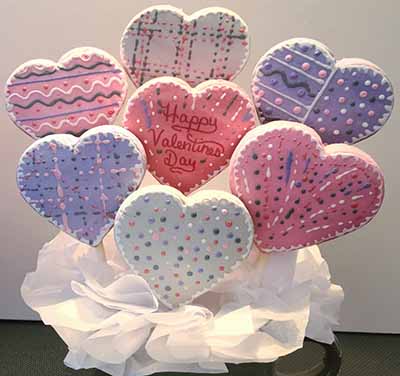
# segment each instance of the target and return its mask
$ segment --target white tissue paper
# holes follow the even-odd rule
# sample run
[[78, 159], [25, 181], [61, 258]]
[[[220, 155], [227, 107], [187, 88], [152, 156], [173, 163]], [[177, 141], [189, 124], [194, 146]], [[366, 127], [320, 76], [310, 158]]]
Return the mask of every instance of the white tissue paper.
[[337, 324], [339, 310], [343, 297], [342, 288], [331, 283], [327, 264], [321, 256], [317, 246], [305, 248], [295, 252], [266, 255], [254, 249], [248, 259], [213, 290], [200, 296], [192, 303], [172, 312], [159, 303], [144, 279], [134, 274], [119, 255], [111, 232], [105, 239], [102, 246], [96, 248], [83, 244], [64, 233], [60, 233], [40, 250], [36, 270], [26, 276], [21, 289], [24, 300], [31, 308], [39, 313], [44, 323], [53, 327], [70, 349], [65, 359], [65, 364], [74, 369], [97, 368], [114, 376], [148, 375], [157, 372], [180, 372], [217, 373], [228, 372], [225, 363], [271, 362], [302, 347], [305, 336], [326, 343], [333, 343], [332, 327]]

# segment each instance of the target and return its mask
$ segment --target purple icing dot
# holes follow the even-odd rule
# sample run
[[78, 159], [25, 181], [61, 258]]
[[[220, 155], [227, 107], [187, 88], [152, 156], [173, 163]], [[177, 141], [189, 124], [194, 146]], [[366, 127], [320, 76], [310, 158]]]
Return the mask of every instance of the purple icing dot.
[[148, 203], [150, 200], [151, 199], [147, 196], [144, 197], [144, 202]]
[[228, 239], [232, 239], [234, 236], [234, 234], [232, 233], [228, 233], [227, 237]]
[[148, 255], [150, 256], [146, 256], [146, 259], [150, 261], [151, 259], [152, 261], [152, 256]]
[[180, 226], [178, 225], [177, 225], [173, 227], [175, 228], [173, 229], [178, 230]]
[[304, 89], [299, 89], [297, 93], [299, 97], [303, 97], [305, 94], [306, 93]]
[[221, 253], [220, 251], [216, 253], [216, 257], [218, 258], [222, 257], [222, 251]]
[[203, 273], [204, 271], [204, 269], [203, 268], [199, 268], [198, 271], [199, 273]]
[[273, 113], [273, 109], [270, 107], [266, 107], [265, 111], [264, 111], [266, 115], [271, 115]]
[[151, 224], [155, 223], [155, 218], [152, 218], [152, 217], [148, 219], [149, 224]]
[[141, 239], [145, 236], [144, 235], [143, 233], [139, 233], [138, 237]]
[[199, 252], [200, 251], [200, 247], [196, 246], [195, 245], [194, 250], [195, 252]]
[[278, 82], [278, 80], [274, 78], [273, 77], [270, 81], [271, 85], [275, 86]]
[[164, 245], [168, 245], [168, 240], [163, 240], [162, 244]]
[[302, 44], [301, 49], [303, 52], [307, 52], [309, 48], [309, 46], [305, 45], [303, 45]]
[[204, 232], [204, 228], [201, 228], [197, 231], [201, 234], [205, 233]]
[[273, 66], [272, 65], [270, 62], [266, 62], [264, 66], [263, 67], [263, 68], [268, 70], [269, 69]]
[[298, 78], [298, 74], [295, 72], [290, 72], [289, 76], [291, 79], [295, 79]]
[[181, 286], [185, 284], [184, 283], [183, 281], [179, 281], [178, 284], [179, 285]]

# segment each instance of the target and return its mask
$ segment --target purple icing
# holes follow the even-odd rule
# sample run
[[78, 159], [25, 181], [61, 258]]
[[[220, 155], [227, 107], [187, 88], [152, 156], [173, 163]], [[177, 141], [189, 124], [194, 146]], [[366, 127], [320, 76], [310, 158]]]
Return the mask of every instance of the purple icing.
[[378, 131], [384, 124], [389, 117], [393, 104], [393, 91], [390, 83], [381, 70], [369, 62], [351, 59], [344, 59], [337, 63], [326, 47], [315, 41], [302, 39], [288, 41], [271, 50], [261, 59], [256, 68], [253, 83], [253, 95], [261, 121], [268, 122], [275, 120], [290, 120], [306, 124], [318, 132], [324, 143], [355, 143]]
[[146, 167], [145, 154], [142, 146], [136, 137], [128, 131], [116, 126], [103, 126], [92, 129], [79, 138], [69, 135], [50, 135], [37, 141], [25, 151], [20, 160], [17, 172], [17, 183], [23, 197], [34, 209], [56, 226], [85, 243], [92, 245], [97, 245], [113, 225], [115, 215], [124, 199], [133, 191], [137, 189], [144, 175]]

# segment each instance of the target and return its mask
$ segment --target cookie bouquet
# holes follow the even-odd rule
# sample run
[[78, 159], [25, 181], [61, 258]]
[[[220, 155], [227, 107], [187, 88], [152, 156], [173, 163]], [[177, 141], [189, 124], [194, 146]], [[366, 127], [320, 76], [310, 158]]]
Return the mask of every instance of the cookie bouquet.
[[[14, 123], [35, 140], [22, 155], [17, 168], [17, 184], [23, 198], [32, 208], [62, 231], [39, 251], [37, 270], [27, 275], [22, 287], [23, 298], [62, 338], [70, 349], [64, 363], [75, 369], [95, 367], [115, 376], [142, 375], [170, 371], [213, 373], [227, 372], [226, 363], [268, 363], [301, 348], [305, 337], [331, 344], [343, 293], [340, 287], [331, 283], [328, 268], [316, 245], [356, 230], [368, 223], [380, 209], [384, 193], [384, 176], [374, 159], [353, 145], [380, 130], [390, 115], [394, 96], [390, 82], [381, 69], [364, 59], [336, 59], [325, 45], [311, 39], [297, 38], [282, 42], [268, 51], [255, 67], [252, 80], [252, 97], [232, 81], [246, 62], [250, 50], [248, 25], [236, 14], [224, 8], [206, 8], [189, 16], [170, 6], [154, 6], [133, 17], [121, 39], [121, 63], [101, 49], [86, 47], [70, 50], [56, 62], [42, 59], [29, 61], [12, 72], [6, 87], [7, 110]], [[227, 167], [231, 192], [200, 188]], [[140, 187], [147, 170], [161, 184]], [[136, 89], [125, 105], [129, 77]], [[120, 110], [124, 113], [122, 123], [113, 125]]]

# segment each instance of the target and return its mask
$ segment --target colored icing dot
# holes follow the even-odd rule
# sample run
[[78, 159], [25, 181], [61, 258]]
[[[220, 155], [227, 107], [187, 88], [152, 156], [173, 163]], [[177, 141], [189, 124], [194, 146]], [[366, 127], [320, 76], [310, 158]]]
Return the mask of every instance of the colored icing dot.
[[385, 98], [386, 97], [382, 94], [380, 95], [379, 95], [378, 99], [380, 100], [384, 100]]
[[338, 102], [342, 104], [346, 102], [346, 98], [344, 97], [339, 97]]
[[275, 104], [279, 106], [280, 105], [283, 103], [283, 99], [279, 97], [275, 99], [274, 102]]
[[346, 124], [348, 125], [352, 125], [354, 121], [352, 121], [354, 120], [350, 118], [346, 120]]
[[301, 65], [303, 66], [301, 66], [304, 71], [308, 71], [310, 68], [310, 64], [307, 62], [306, 62]]
[[375, 115], [374, 110], [373, 112], [372, 110], [368, 112], [368, 116], [371, 117], [373, 117]]
[[342, 86], [344, 84], [344, 80], [342, 79], [338, 79], [337, 81], [337, 85], [340, 86]]
[[285, 59], [286, 62], [289, 62], [293, 60], [293, 56], [291, 54], [287, 54], [284, 59]]
[[295, 106], [292, 111], [293, 111], [294, 114], [300, 114], [301, 112], [301, 107], [299, 106]]
[[334, 136], [335, 135], [339, 135], [340, 133], [340, 131], [336, 129], [333, 131]]
[[368, 94], [367, 91], [361, 91], [359, 95], [360, 95], [361, 98], [363, 98], [367, 97]]
[[347, 113], [347, 109], [343, 108], [340, 110], [341, 115], [342, 114], [346, 114]]
[[322, 112], [326, 115], [329, 115], [330, 114], [330, 110], [328, 109], [326, 109]]
[[219, 269], [220, 271], [224, 271], [225, 270], [224, 266], [220, 266]]
[[366, 128], [370, 125], [366, 122], [364, 122], [360, 125], [362, 125], [362, 127]]
[[325, 70], [321, 70], [318, 72], [318, 76], [321, 78], [326, 78], [327, 74], [327, 71]]
[[371, 85], [371, 81], [370, 80], [366, 80], [364, 83], [365, 86], [370, 86]]
[[222, 253], [220, 251], [216, 253], [216, 257], [218, 258], [222, 257]]
[[306, 93], [304, 89], [299, 89], [297, 93], [297, 94], [299, 97], [303, 97], [305, 94]]
[[319, 131], [322, 133], [323, 133], [327, 130], [323, 127], [322, 127], [318, 129], [320, 130]]
[[379, 85], [375, 83], [373, 84], [372, 85], [372, 89], [378, 89]]
[[153, 265], [153, 269], [156, 270], [160, 269], [159, 268], [159, 266], [157, 265]]
[[296, 79], [298, 76], [299, 75], [295, 72], [290, 72], [289, 77], [292, 79]]

